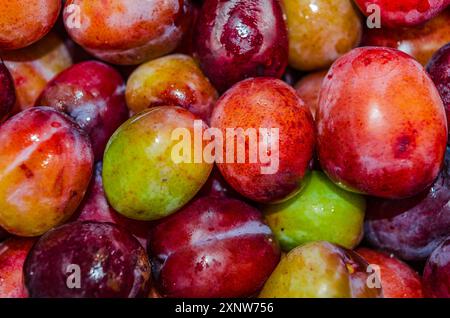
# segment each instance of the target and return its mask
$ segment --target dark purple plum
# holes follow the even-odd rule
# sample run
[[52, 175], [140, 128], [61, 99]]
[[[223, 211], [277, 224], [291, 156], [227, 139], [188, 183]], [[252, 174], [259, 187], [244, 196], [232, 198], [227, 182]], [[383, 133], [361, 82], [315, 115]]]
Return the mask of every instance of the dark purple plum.
[[15, 103], [16, 97], [13, 78], [4, 63], [0, 61], [0, 122], [10, 113]]
[[264, 283], [276, 266], [280, 257], [280, 250], [274, 239], [270, 228], [264, 223], [261, 212], [238, 200], [223, 198], [204, 197], [194, 201], [179, 212], [161, 220], [154, 228], [150, 236], [149, 252], [154, 262], [153, 272], [159, 290], [163, 296], [172, 297], [202, 298], [217, 297], [247, 297], [255, 295], [262, 287]]
[[450, 236], [444, 241], [434, 250], [427, 262], [425, 268], [423, 278], [424, 292], [427, 297], [438, 298], [450, 298]]
[[111, 223], [85, 222], [75, 222], [53, 229], [40, 238], [31, 251], [27, 258], [24, 266], [25, 282], [30, 297], [43, 298], [131, 298], [148, 296], [150, 289], [151, 267], [144, 249], [134, 237], [121, 228]]
[[447, 121], [450, 126], [450, 42], [434, 54], [432, 58], [427, 67], [427, 70], [436, 86], [438, 90], [443, 101], [447, 116]]
[[371, 244], [380, 249], [384, 249], [393, 253], [405, 260], [417, 261], [426, 259], [438, 245], [450, 232], [450, 167], [449, 163], [450, 157], [449, 150], [447, 150], [446, 163], [444, 168], [431, 188], [414, 197], [400, 200], [389, 200], [373, 198], [368, 199], [367, 216], [365, 226], [366, 237]]
[[200, 61], [200, 65], [207, 76], [218, 90], [223, 92], [234, 84], [249, 77], [265, 76], [281, 78], [288, 63], [288, 42], [287, 29], [283, 17], [281, 8], [278, 1], [272, 0], [232, 0], [228, 1], [214, 0], [205, 0], [198, 18], [194, 41], [197, 55]]
[[128, 117], [128, 111], [125, 101], [125, 84], [121, 76], [116, 70], [109, 66], [100, 62], [94, 61], [87, 61], [75, 65], [62, 72], [47, 85], [36, 104], [54, 107], [68, 114], [89, 134], [92, 144], [96, 161], [101, 160], [106, 144], [113, 133]]

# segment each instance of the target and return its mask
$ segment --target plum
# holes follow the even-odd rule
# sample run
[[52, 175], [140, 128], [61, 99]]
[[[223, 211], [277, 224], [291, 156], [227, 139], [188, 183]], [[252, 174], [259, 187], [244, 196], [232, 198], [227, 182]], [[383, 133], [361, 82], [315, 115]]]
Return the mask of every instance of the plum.
[[29, 47], [20, 50], [0, 52], [0, 55], [8, 69], [9, 69], [14, 80], [17, 97], [16, 104], [13, 111], [15, 113], [34, 106], [39, 96], [49, 81], [60, 72], [72, 65], [72, 59], [69, 51], [62, 40], [54, 33], [50, 33], [40, 41]]
[[113, 209], [108, 203], [104, 193], [102, 175], [102, 162], [97, 162], [95, 166], [94, 176], [83, 200], [72, 220], [75, 221], [91, 221], [111, 223], [117, 224], [125, 229], [135, 236], [138, 239], [142, 246], [146, 247], [151, 225], [150, 222], [138, 221], [126, 218]]
[[214, 0], [205, 0], [198, 18], [194, 41], [197, 57], [199, 58], [201, 67], [216, 88], [222, 92], [226, 90], [234, 84], [249, 77], [266, 76], [280, 78], [287, 66], [288, 52], [288, 43], [287, 30], [279, 3], [275, 0], [232, 0], [228, 1]]
[[435, 86], [421, 65], [407, 54], [392, 48], [372, 47], [356, 48], [335, 62], [324, 80], [321, 91], [317, 118], [318, 144], [318, 154], [321, 166], [333, 181], [349, 190], [379, 197], [396, 199], [410, 197], [419, 193], [432, 184], [436, 178], [443, 163], [447, 140], [447, 122], [442, 101]]
[[251, 78], [236, 84], [221, 97], [214, 108], [211, 121], [211, 126], [219, 129], [224, 137], [221, 145], [218, 137], [216, 145], [223, 158], [219, 154], [217, 158], [218, 166], [226, 181], [238, 192], [249, 199], [263, 203], [277, 202], [288, 199], [297, 193], [301, 188], [301, 182], [307, 170], [312, 157], [315, 139], [313, 119], [308, 109], [292, 88], [280, 80], [271, 78]]
[[118, 0], [102, 1], [80, 0], [67, 0], [63, 12], [64, 23], [67, 31], [72, 39], [97, 58], [113, 64], [134, 65], [162, 56], [174, 50], [179, 44], [190, 23], [190, 18], [191, 5], [190, 0]]
[[424, 24], [412, 27], [388, 28], [366, 28], [363, 35], [362, 46], [380, 46], [396, 48], [409, 54], [419, 61], [422, 65], [426, 65], [432, 56], [437, 50], [450, 41], [450, 10], [446, 10], [434, 18]]
[[[438, 50], [429, 63], [427, 67], [427, 70], [436, 86], [438, 90], [443, 101], [447, 116], [447, 122], [450, 126], [450, 39], [449, 43]], [[450, 10], [449, 12], [449, 22], [450, 20]], [[446, 34], [450, 34], [450, 31]]]
[[366, 240], [379, 249], [386, 250], [405, 260], [418, 261], [426, 259], [437, 246], [448, 234], [450, 230], [450, 178], [449, 155], [447, 152], [445, 167], [439, 175], [433, 186], [414, 197], [400, 200], [387, 200], [372, 198], [368, 199], [367, 216], [365, 224]]
[[107, 223], [91, 222], [76, 222], [61, 226], [48, 232], [38, 240], [30, 252], [24, 264], [25, 283], [30, 296], [34, 298], [128, 298], [147, 297], [150, 291], [151, 277], [151, 266], [144, 249], [134, 237], [116, 225]]
[[0, 126], [0, 225], [10, 233], [22, 236], [38, 236], [68, 219], [75, 211], [81, 201], [88, 186], [92, 171], [93, 161], [92, 149], [88, 137], [80, 127], [67, 116], [49, 107], [35, 107], [24, 111], [14, 116]]
[[356, 9], [354, 8], [351, 0], [281, 0], [280, 2], [286, 16], [288, 28], [289, 40], [289, 65], [297, 69], [304, 71], [316, 70], [330, 66], [332, 62], [358, 45], [360, 41], [362, 33], [362, 25]]
[[313, 171], [305, 178], [303, 190], [290, 200], [277, 205], [268, 205], [263, 208], [267, 222], [283, 249], [287, 251], [305, 243], [313, 241], [328, 241], [342, 246], [351, 249], [358, 245], [362, 238], [365, 209], [366, 204], [363, 196], [345, 191], [331, 182], [323, 172]]
[[369, 16], [375, 12], [370, 6], [377, 5], [381, 17], [381, 24], [386, 27], [390, 27], [394, 28], [408, 26], [414, 26], [419, 25], [429, 20], [438, 14], [450, 4], [450, 0], [382, 0], [354, 0], [364, 15]]
[[152, 230], [149, 241], [149, 251], [154, 262], [153, 267], [153, 272], [158, 288], [162, 295], [169, 297], [178, 297], [197, 298], [248, 297], [254, 295], [259, 291], [279, 260], [280, 253], [269, 227], [264, 223], [260, 212], [254, 208], [238, 200], [223, 198], [204, 197], [194, 201], [177, 213], [160, 221]]
[[25, 238], [10, 238], [0, 244], [0, 298], [28, 298], [28, 293], [24, 284], [23, 269], [24, 263], [27, 256], [34, 243], [35, 239]]
[[217, 92], [204, 75], [192, 57], [180, 54], [174, 54], [150, 61], [138, 67], [130, 76], [127, 83], [126, 94], [127, 105], [133, 113], [137, 113], [147, 108], [157, 106], [165, 105], [180, 106], [187, 109], [208, 123], [214, 104], [218, 97]]
[[47, 84], [36, 104], [53, 107], [68, 114], [89, 134], [91, 141], [96, 161], [101, 160], [107, 143], [110, 137], [119, 126], [128, 119], [128, 110], [125, 101], [125, 84], [121, 76], [116, 70], [109, 66], [100, 62], [94, 61], [86, 61], [72, 66], [62, 72]]
[[312, 73], [305, 76], [299, 81], [295, 85], [296, 92], [305, 103], [310, 110], [314, 118], [315, 118], [318, 110], [320, 93], [321, 88], [323, 80], [327, 74], [327, 71], [320, 71]]
[[355, 251], [360, 255], [372, 266], [377, 265], [379, 269], [381, 283], [383, 290], [384, 298], [423, 298], [422, 285], [420, 276], [411, 268], [406, 264], [394, 257], [383, 252], [373, 250], [366, 248], [360, 248]]
[[237, 198], [241, 199], [240, 195], [225, 181], [218, 168], [215, 166], [212, 171], [207, 181], [200, 191], [199, 190], [198, 196], [206, 196], [220, 198]]
[[283, 257], [265, 285], [259, 296], [261, 298], [376, 298], [382, 296], [382, 288], [374, 285], [367, 262], [357, 254], [333, 244], [319, 241], [306, 244], [296, 248]]
[[57, 20], [61, 7], [61, 0], [9, 0], [0, 2], [0, 49], [14, 50], [26, 47], [36, 42], [47, 34], [51, 29]]
[[123, 124], [111, 138], [106, 148], [103, 165], [103, 179], [105, 192], [108, 200], [114, 209], [125, 216], [133, 219], [149, 221], [159, 219], [175, 212], [192, 199], [206, 182], [214, 164], [204, 159], [196, 160], [197, 154], [202, 154], [205, 144], [200, 138], [200, 144], [194, 140], [197, 133], [203, 134], [207, 127], [204, 123], [184, 108], [172, 106], [161, 106], [148, 109], [136, 115]]
[[14, 83], [13, 79], [9, 71], [2, 61], [0, 61], [0, 123], [10, 113], [15, 103], [16, 97]]
[[423, 279], [424, 287], [424, 292], [427, 297], [440, 298], [450, 298], [450, 237], [447, 237], [433, 252], [427, 262], [424, 271]]

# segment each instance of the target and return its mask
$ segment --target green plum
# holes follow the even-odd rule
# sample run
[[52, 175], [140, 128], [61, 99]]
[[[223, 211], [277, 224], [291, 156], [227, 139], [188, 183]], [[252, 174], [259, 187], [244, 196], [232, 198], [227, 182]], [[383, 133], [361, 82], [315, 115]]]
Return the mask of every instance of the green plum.
[[[156, 220], [174, 213], [191, 200], [206, 182], [212, 169], [213, 164], [206, 160], [191, 160], [193, 154], [199, 148], [203, 149], [205, 144], [202, 140], [199, 147], [195, 141], [196, 129], [202, 134], [208, 126], [188, 111], [180, 107], [170, 106], [162, 106], [146, 110], [132, 117], [119, 128], [111, 138], [105, 150], [103, 172], [104, 189], [108, 200], [115, 210], [127, 217], [138, 220]], [[182, 161], [173, 154], [182, 153], [175, 151], [181, 142], [183, 146], [188, 145], [183, 153]], [[187, 133], [185, 139], [173, 134], [181, 129]], [[191, 150], [191, 156], [186, 158], [187, 152]], [[200, 123], [199, 129], [195, 124]]]
[[283, 257], [277, 267], [267, 281], [259, 296], [261, 298], [375, 298], [383, 296], [381, 284], [377, 284], [377, 274], [362, 257], [355, 253], [328, 242], [313, 242], [296, 248]]
[[263, 207], [267, 221], [279, 242], [283, 250], [288, 251], [302, 244], [313, 241], [328, 241], [350, 249], [354, 248], [360, 241], [363, 235], [363, 225], [366, 205], [365, 198], [361, 195], [348, 192], [332, 183], [324, 173], [317, 171], [313, 171], [305, 179], [305, 185], [301, 192], [291, 199], [282, 203]]

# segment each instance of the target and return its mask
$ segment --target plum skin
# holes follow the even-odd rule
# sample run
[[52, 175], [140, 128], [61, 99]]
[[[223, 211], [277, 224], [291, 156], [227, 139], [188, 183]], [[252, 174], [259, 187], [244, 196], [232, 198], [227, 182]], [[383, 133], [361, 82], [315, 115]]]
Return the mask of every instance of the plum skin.
[[418, 261], [425, 260], [447, 235], [450, 227], [450, 213], [449, 209], [450, 193], [450, 176], [449, 155], [448, 150], [444, 167], [432, 186], [416, 196], [400, 200], [389, 200], [373, 198], [368, 198], [365, 226], [366, 240], [373, 246], [390, 252], [405, 260], [412, 261]]
[[[443, 101], [447, 116], [447, 121], [450, 126], [450, 42], [448, 44], [444, 46], [435, 53], [427, 66], [427, 70], [436, 86], [438, 90]], [[450, 17], [450, 11], [449, 13], [449, 19]]]
[[180, 54], [173, 54], [146, 63], [138, 67], [130, 76], [127, 82], [126, 95], [127, 104], [133, 113], [137, 113], [150, 107], [165, 105], [180, 106], [190, 111], [201, 118], [208, 124], [209, 122], [213, 106], [218, 97], [218, 93], [202, 72], [192, 57]]
[[427, 297], [438, 298], [450, 298], [450, 237], [447, 237], [433, 252], [427, 262], [424, 271], [423, 279], [424, 285], [424, 292]]
[[287, 21], [289, 41], [289, 66], [302, 71], [310, 71], [317, 70], [329, 67], [336, 59], [357, 46], [360, 42], [362, 33], [362, 23], [357, 11], [351, 0], [279, 0]]
[[[194, 129], [195, 121], [200, 120], [202, 132], [206, 130], [207, 125], [184, 108], [172, 106], [161, 106], [148, 109], [132, 117], [119, 128], [112, 136], [106, 148], [103, 164], [103, 178], [105, 193], [112, 207], [124, 216], [138, 220], [151, 221], [159, 219], [174, 213], [191, 200], [198, 192], [207, 180], [213, 167], [212, 163], [202, 160], [198, 164], [193, 160], [186, 162], [176, 163], [172, 157], [174, 147], [183, 142], [173, 139], [173, 133], [175, 129], [186, 129], [189, 133], [191, 154], [195, 153], [194, 136]], [[201, 149], [207, 144], [205, 140]]]
[[325, 78], [321, 91], [317, 121], [318, 143], [318, 153], [321, 166], [334, 182], [349, 190], [383, 198], [402, 198], [416, 195], [432, 184], [442, 167], [447, 139], [447, 123], [443, 105], [435, 86], [421, 65], [406, 54], [395, 49], [376, 47], [356, 48], [335, 62]]
[[[216, 103], [211, 119], [211, 126], [220, 129], [224, 137], [228, 128], [257, 129], [263, 128], [270, 129], [279, 129], [279, 151], [273, 151], [273, 155], [279, 157], [279, 169], [270, 174], [262, 174], [261, 169], [264, 165], [259, 159], [257, 163], [251, 163], [247, 155], [246, 163], [230, 162], [218, 162], [218, 168], [227, 182], [240, 194], [254, 201], [262, 203], [272, 203], [287, 200], [298, 192], [302, 186], [301, 182], [307, 171], [312, 158], [315, 139], [314, 123], [310, 112], [292, 88], [280, 80], [272, 78], [251, 78], [240, 82], [227, 91]], [[227, 153], [227, 142], [223, 143], [223, 154]], [[249, 144], [246, 144], [246, 152], [249, 153]], [[270, 147], [275, 147], [272, 143]]]
[[[162, 2], [158, 0], [115, 0], [104, 2], [85, 0], [67, 0], [63, 12], [64, 24], [71, 38], [94, 56], [109, 63], [123, 65], [136, 65], [174, 51], [181, 41], [183, 36], [190, 24], [191, 14], [191, 0], [167, 0]], [[79, 9], [81, 29], [73, 25], [74, 12], [70, 9], [72, 5], [79, 5]]]
[[10, 72], [3, 62], [0, 61], [0, 122], [10, 113], [15, 103], [16, 99], [16, 95], [15, 91], [14, 82]]
[[249, 297], [257, 293], [279, 261], [280, 252], [269, 228], [264, 222], [261, 213], [254, 208], [238, 200], [225, 198], [203, 197], [192, 202], [179, 212], [160, 221], [153, 229], [150, 236], [148, 250], [154, 262], [153, 271], [159, 290], [164, 296], [195, 298]]
[[29, 0], [25, 2], [20, 0], [10, 0], [6, 1], [2, 1], [0, 5], [0, 49], [9, 50], [14, 50], [26, 47], [36, 42], [43, 37], [49, 32], [56, 22], [61, 8], [61, 0]]
[[412, 56], [424, 66], [429, 62], [433, 54], [443, 46], [450, 41], [450, 25], [448, 22], [450, 19], [450, 10], [445, 10], [440, 14], [424, 24], [412, 27], [394, 28], [365, 28], [361, 46], [379, 46], [396, 48]]
[[321, 88], [323, 80], [327, 74], [327, 71], [319, 71], [317, 72], [311, 73], [305, 76], [298, 81], [295, 85], [296, 92], [305, 103], [310, 110], [314, 119], [318, 110], [320, 93]]
[[150, 222], [132, 220], [121, 215], [111, 207], [106, 198], [103, 187], [102, 170], [103, 162], [97, 162], [95, 166], [94, 173], [91, 182], [84, 198], [71, 220], [74, 222], [77, 221], [92, 221], [117, 224], [125, 229], [136, 237], [142, 246], [146, 247], [151, 226]]
[[372, 13], [367, 10], [369, 4], [374, 4], [379, 6], [381, 15], [381, 22], [384, 27], [396, 28], [401, 27], [415, 26], [423, 23], [429, 20], [438, 14], [450, 4], [450, 0], [398, 0], [394, 1], [388, 0], [354, 0], [364, 15], [368, 15]]
[[2, 59], [13, 77], [16, 90], [16, 103], [12, 112], [14, 114], [31, 107], [35, 106], [37, 100], [44, 89], [47, 83], [59, 73], [72, 65], [72, 58], [68, 49], [62, 39], [52, 31], [41, 40], [30, 46], [19, 50], [1, 52]]
[[[151, 280], [151, 266], [144, 249], [133, 236], [121, 228], [111, 223], [87, 222], [77, 222], [64, 225], [48, 232], [37, 241], [27, 258], [24, 265], [25, 283], [30, 296], [36, 298], [74, 298], [132, 298], [148, 296]], [[80, 288], [70, 288], [67, 284], [68, 277], [72, 273], [69, 269], [69, 265], [78, 265], [80, 270]]]
[[73, 214], [80, 203], [88, 186], [93, 166], [93, 154], [89, 139], [83, 130], [68, 116], [49, 107], [34, 107], [17, 114], [0, 126], [0, 225], [10, 233], [22, 236], [37, 236], [67, 220]]
[[126, 105], [124, 93], [125, 89], [125, 84], [120, 74], [113, 68], [103, 63], [95, 61], [87, 61], [74, 65], [60, 73], [51, 81], [47, 85], [38, 100], [36, 104], [50, 106], [68, 114], [89, 134], [93, 148], [96, 161], [101, 160], [107, 143], [110, 137], [120, 125], [128, 119], [128, 109]]
[[259, 295], [259, 298], [378, 298], [383, 296], [382, 288], [372, 287], [367, 284], [369, 280], [368, 263], [360, 256], [354, 252], [343, 248], [328, 242], [318, 241], [305, 244], [294, 249], [284, 256], [265, 284], [263, 289]]
[[305, 178], [303, 189], [294, 197], [284, 203], [266, 205], [262, 208], [265, 214], [265, 218], [284, 251], [288, 251], [300, 245], [314, 241], [327, 241], [351, 249], [359, 244], [363, 235], [363, 227], [366, 204], [363, 196], [345, 191], [331, 182], [324, 173], [317, 171], [311, 171]]
[[366, 248], [359, 248], [355, 251], [360, 255], [370, 264], [379, 266], [381, 283], [383, 290], [384, 298], [423, 298], [423, 295], [421, 278], [415, 271], [406, 264], [392, 256], [389, 255], [383, 252], [373, 250]]
[[218, 0], [208, 0], [203, 3], [197, 22], [195, 38], [194, 38], [196, 53], [202, 69], [213, 84], [222, 93], [234, 84], [249, 77], [264, 76], [281, 78], [287, 65], [288, 53], [288, 45], [287, 30], [278, 1], [270, 0], [232, 0], [227, 2]]
[[28, 298], [28, 293], [24, 285], [23, 268], [25, 260], [36, 239], [14, 237], [0, 243], [0, 298]]

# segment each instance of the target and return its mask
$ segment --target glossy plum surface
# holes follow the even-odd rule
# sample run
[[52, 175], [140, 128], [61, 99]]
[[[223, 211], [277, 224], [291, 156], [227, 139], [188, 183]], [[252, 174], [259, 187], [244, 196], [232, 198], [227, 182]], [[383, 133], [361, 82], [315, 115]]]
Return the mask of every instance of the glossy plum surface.
[[369, 264], [378, 266], [383, 293], [385, 298], [423, 298], [421, 278], [415, 271], [406, 264], [392, 256], [382, 252], [373, 250], [366, 248], [360, 248], [355, 251], [364, 258]]
[[102, 1], [80, 0], [68, 0], [64, 7], [63, 14], [65, 26], [71, 38], [89, 52], [99, 59], [115, 64], [139, 64], [171, 52], [177, 47], [190, 24], [190, 17], [191, 5], [190, 0], [118, 0]]
[[[211, 126], [220, 129], [224, 137], [222, 162], [217, 164], [226, 181], [239, 193], [252, 200], [263, 203], [276, 202], [286, 199], [298, 192], [301, 187], [301, 182], [307, 170], [312, 157], [315, 138], [313, 119], [308, 109], [292, 88], [280, 80], [269, 78], [256, 78], [245, 80], [235, 85], [222, 96], [216, 104], [211, 121]], [[241, 138], [231, 135], [227, 135], [227, 130], [232, 128], [245, 130], [253, 129], [258, 138], [258, 147], [253, 146], [249, 134]], [[268, 151], [271, 157], [266, 163], [260, 155], [252, 162], [251, 155], [257, 148], [259, 152]], [[230, 139], [245, 149], [245, 158], [240, 158], [238, 150], [234, 151], [230, 143]], [[270, 129], [278, 129], [278, 138], [272, 133]], [[227, 161], [227, 152], [231, 152], [232, 156]], [[266, 133], [260, 129], [267, 129]]]
[[367, 284], [370, 278], [367, 269], [368, 263], [354, 252], [342, 248], [327, 242], [312, 242], [296, 248], [283, 257], [278, 265], [267, 281], [262, 291], [259, 296], [261, 298], [374, 298], [382, 296], [382, 288], [371, 287]]
[[[438, 90], [443, 101], [447, 116], [447, 122], [450, 123], [450, 39], [449, 43], [441, 48], [433, 57], [427, 66], [427, 70], [436, 86]], [[450, 20], [450, 12], [449, 14], [449, 22]]]
[[281, 77], [287, 65], [288, 51], [288, 43], [287, 32], [281, 9], [277, 0], [232, 0], [228, 1], [214, 0], [205, 0], [199, 15], [195, 36], [195, 47], [202, 69], [218, 90], [223, 92], [234, 84], [247, 78], [260, 76]]
[[137, 113], [150, 107], [165, 105], [178, 106], [185, 108], [208, 123], [214, 104], [218, 97], [217, 91], [215, 89], [204, 75], [192, 57], [180, 54], [173, 54], [146, 63], [137, 68], [130, 76], [127, 83], [126, 93], [127, 105], [133, 113]]
[[13, 76], [17, 97], [16, 104], [13, 111], [16, 113], [20, 111], [34, 106], [39, 96], [49, 81], [60, 72], [72, 65], [72, 60], [69, 50], [59, 36], [52, 32], [48, 35], [38, 42], [28, 47], [18, 50], [0, 52], [1, 57]]
[[0, 225], [11, 233], [22, 236], [37, 236], [42, 234], [66, 220], [72, 215], [81, 201], [86, 190], [92, 173], [93, 157], [92, 149], [87, 135], [67, 116], [48, 107], [35, 107], [19, 113], [0, 126]]
[[189, 298], [210, 297], [248, 297], [254, 295], [259, 291], [279, 260], [280, 253], [269, 227], [265, 224], [259, 211], [239, 201], [232, 199], [206, 197], [194, 201], [177, 213], [163, 220], [154, 228], [150, 237], [149, 251], [154, 262], [153, 273], [160, 292], [166, 297], [185, 297]]
[[44, 105], [53, 107], [71, 116], [89, 135], [92, 145], [96, 161], [101, 160], [107, 143], [110, 137], [119, 126], [128, 119], [128, 110], [125, 101], [125, 84], [120, 74], [113, 68], [100, 62], [94, 61], [87, 61], [72, 66], [61, 73], [49, 83], [48, 83], [37, 102], [37, 105]]
[[25, 282], [28, 291], [31, 297], [44, 298], [113, 298], [122, 297], [126, 298], [145, 297], [149, 294], [151, 279], [151, 267], [144, 249], [135, 238], [122, 229], [112, 224], [93, 222], [75, 222], [53, 229], [40, 238], [31, 251], [24, 266]]
[[395, 48], [412, 56], [423, 65], [427, 65], [434, 53], [450, 41], [450, 14], [450, 10], [446, 10], [426, 23], [412, 27], [388, 28], [381, 28], [365, 29], [361, 46], [383, 46]]
[[367, 47], [355, 49], [334, 63], [323, 82], [317, 118], [318, 144], [318, 155], [322, 167], [332, 180], [345, 188], [362, 193], [385, 198], [400, 198], [413, 196], [432, 184], [442, 167], [447, 139], [447, 122], [442, 101], [435, 86], [421, 65], [409, 56], [395, 49], [376, 47]]
[[450, 237], [447, 237], [438, 248], [434, 250], [427, 262], [425, 268], [423, 278], [425, 295], [428, 297], [439, 298], [450, 298]]
[[[190, 112], [180, 107], [168, 106], [161, 106], [146, 110], [134, 116], [121, 126], [111, 138], [105, 152], [103, 170], [103, 179], [106, 196], [114, 209], [120, 213], [130, 218], [149, 221], [159, 219], [175, 212], [192, 199], [206, 182], [212, 169], [213, 164], [201, 159], [196, 163], [194, 159], [195, 153], [204, 149], [204, 144], [200, 139], [200, 145], [194, 142], [195, 134], [194, 129], [197, 118]], [[206, 129], [206, 125], [199, 119], [199, 130], [200, 134]], [[189, 136], [176, 138], [176, 130], [181, 130]], [[180, 145], [184, 150], [177, 151]]]
[[3, 62], [0, 61], [0, 122], [5, 119], [12, 109], [15, 103], [16, 99], [16, 95], [15, 91], [14, 82], [10, 72]]
[[0, 244], [0, 298], [28, 298], [28, 293], [24, 285], [23, 272], [23, 266], [26, 258], [34, 242], [34, 239], [16, 238], [10, 238]]
[[361, 46], [382, 46], [396, 48], [412, 56], [423, 65], [427, 64], [434, 53], [440, 48], [450, 41], [450, 10], [446, 10], [429, 21], [420, 25], [411, 27], [389, 28], [365, 28]]
[[280, 204], [267, 205], [263, 209], [265, 217], [275, 236], [284, 250], [288, 251], [302, 244], [314, 241], [328, 241], [351, 249], [358, 245], [362, 238], [363, 232], [364, 215], [366, 204], [363, 196], [345, 191], [331, 182], [323, 172], [313, 171], [304, 179], [304, 187], [301, 192], [291, 199]]
[[366, 239], [375, 247], [389, 251], [406, 260], [425, 260], [442, 240], [448, 235], [450, 228], [450, 172], [448, 164], [448, 153], [445, 167], [438, 177], [431, 188], [414, 197], [401, 200], [385, 200], [373, 198], [368, 200], [367, 217], [365, 224]]
[[61, 0], [4, 0], [0, 2], [0, 50], [3, 49], [11, 50], [23, 48], [32, 44], [46, 35], [54, 25], [58, 17], [61, 7]]
[[327, 74], [327, 71], [319, 71], [317, 72], [311, 73], [305, 76], [299, 81], [295, 85], [296, 92], [305, 103], [310, 110], [314, 119], [318, 110], [320, 93], [321, 88], [323, 80]]
[[286, 17], [288, 27], [289, 39], [289, 65], [299, 70], [306, 71], [316, 70], [330, 66], [335, 60], [358, 45], [360, 41], [362, 32], [362, 25], [356, 8], [355, 9], [351, 0], [281, 0], [280, 2]]
[[122, 227], [132, 234], [138, 239], [142, 246], [146, 247], [151, 224], [149, 222], [132, 220], [125, 217], [120, 214], [111, 207], [106, 198], [103, 187], [102, 172], [102, 162], [96, 162], [94, 175], [84, 198], [72, 220], [75, 221], [90, 221], [114, 223]]
[[449, 0], [382, 0], [354, 0], [364, 14], [368, 16], [373, 13], [373, 9], [368, 8], [370, 5], [374, 5], [378, 6], [382, 25], [388, 27], [392, 27], [413, 26], [421, 24], [427, 21], [435, 16], [450, 4]]

